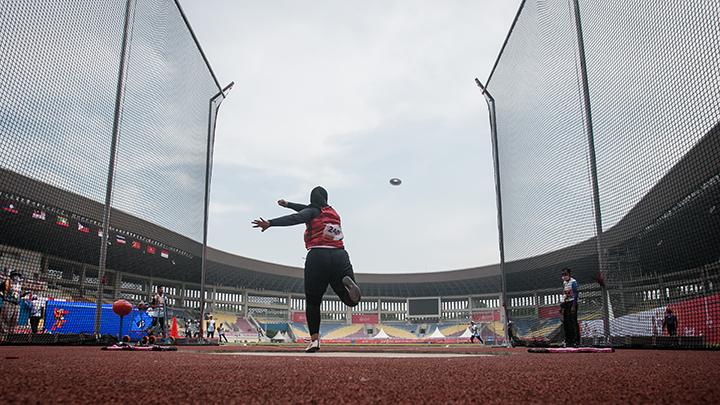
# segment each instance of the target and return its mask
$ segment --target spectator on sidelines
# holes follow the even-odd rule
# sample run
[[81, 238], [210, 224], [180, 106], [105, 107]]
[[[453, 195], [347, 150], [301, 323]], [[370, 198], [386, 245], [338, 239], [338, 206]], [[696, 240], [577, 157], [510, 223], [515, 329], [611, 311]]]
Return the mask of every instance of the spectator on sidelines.
[[668, 335], [671, 336], [677, 336], [677, 326], [678, 322], [676, 316], [669, 307], [666, 309], [665, 316], [663, 322], [663, 329], [667, 329]]
[[0, 313], [0, 334], [6, 334], [15, 333], [17, 325], [19, 312], [19, 305], [20, 301], [26, 294], [22, 292], [21, 288], [22, 284], [22, 278], [20, 273], [16, 271], [12, 271], [9, 276], [4, 282], [2, 286], [3, 304]]
[[27, 292], [28, 295], [26, 295], [22, 298], [21, 298], [18, 306], [19, 308], [19, 312], [17, 324], [18, 333], [27, 332], [29, 321], [30, 316], [32, 308], [32, 301], [31, 303], [32, 296], [32, 292]]
[[165, 321], [166, 317], [166, 310], [167, 298], [164, 292], [164, 288], [161, 286], [157, 286], [157, 292], [153, 296], [151, 300], [152, 317], [152, 321], [151, 328], [159, 325], [160, 331], [164, 337], [166, 333], [166, 325]]
[[470, 327], [471, 337], [470, 339], [472, 344], [473, 343], [476, 338], [479, 342], [479, 343], [484, 344], [484, 342], [481, 336], [480, 329], [479, 325], [478, 325], [473, 321], [471, 321]]
[[577, 281], [572, 276], [572, 271], [568, 268], [563, 268], [562, 273], [564, 296], [564, 300], [561, 305], [561, 312], [563, 316], [563, 327], [565, 335], [565, 347], [575, 347], [579, 345], [579, 327], [577, 319], [578, 302], [579, 294]]
[[185, 337], [188, 338], [192, 338], [193, 323], [191, 319], [187, 318], [185, 322]]
[[225, 342], [229, 343], [227, 338], [225, 335], [225, 328], [223, 323], [220, 323], [220, 324], [217, 330], [218, 332], [219, 342], [222, 342], [223, 339], [225, 339]]
[[214, 338], [215, 327], [216, 321], [214, 320], [212, 315], [210, 315], [208, 320], [207, 323], [207, 338]]
[[38, 333], [38, 329], [39, 323], [43, 316], [44, 308], [42, 303], [36, 295], [32, 294], [31, 302], [32, 304], [29, 321], [30, 319], [31, 332], [34, 334]]
[[509, 343], [511, 347], [515, 347], [519, 340], [517, 336], [517, 333], [513, 321], [508, 321], [508, 326], [507, 324], [508, 331], [508, 335]]

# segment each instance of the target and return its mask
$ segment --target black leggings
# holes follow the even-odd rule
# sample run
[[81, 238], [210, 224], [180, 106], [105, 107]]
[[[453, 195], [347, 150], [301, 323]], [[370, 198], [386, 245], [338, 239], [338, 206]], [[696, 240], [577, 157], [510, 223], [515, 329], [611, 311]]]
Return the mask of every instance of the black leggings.
[[567, 346], [575, 345], [580, 343], [579, 330], [579, 325], [577, 319], [577, 309], [578, 305], [576, 303], [576, 311], [573, 313], [571, 310], [572, 306], [572, 302], [564, 302], [560, 305], [563, 311], [563, 326], [565, 338], [565, 342]]
[[347, 250], [342, 249], [314, 248], [307, 253], [305, 264], [304, 279], [306, 302], [306, 316], [310, 335], [318, 334], [321, 320], [320, 309], [323, 297], [329, 285], [342, 302], [351, 307], [358, 304], [352, 302], [342, 280], [346, 275], [354, 280], [354, 274]]

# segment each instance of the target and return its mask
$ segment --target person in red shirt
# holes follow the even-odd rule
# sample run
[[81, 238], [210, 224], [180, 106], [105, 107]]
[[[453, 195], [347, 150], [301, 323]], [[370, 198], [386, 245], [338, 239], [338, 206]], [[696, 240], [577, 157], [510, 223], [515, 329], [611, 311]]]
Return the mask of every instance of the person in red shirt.
[[271, 227], [306, 224], [304, 237], [307, 253], [304, 271], [304, 285], [306, 300], [306, 316], [311, 339], [310, 345], [306, 348], [305, 352], [315, 352], [320, 349], [319, 334], [320, 320], [320, 308], [324, 294], [329, 285], [346, 306], [354, 307], [360, 302], [361, 292], [355, 281], [353, 268], [343, 242], [344, 236], [339, 215], [328, 203], [328, 192], [322, 187], [318, 186], [311, 191], [310, 204], [306, 205], [288, 202], [282, 199], [278, 201], [279, 205], [296, 211], [296, 213], [269, 220], [260, 218], [251, 222], [254, 228], [259, 228], [263, 232]]

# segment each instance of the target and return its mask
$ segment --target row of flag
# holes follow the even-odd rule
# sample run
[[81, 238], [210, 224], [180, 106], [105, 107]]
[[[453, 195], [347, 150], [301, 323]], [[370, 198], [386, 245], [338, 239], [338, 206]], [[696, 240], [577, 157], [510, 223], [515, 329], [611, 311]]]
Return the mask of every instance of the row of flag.
[[[70, 222], [68, 217], [61, 215], [55, 215], [54, 221], [56, 225], [65, 228], [70, 228]], [[39, 220], [46, 221], [48, 218], [48, 214], [46, 211], [35, 209], [32, 213], [32, 218]], [[19, 211], [16, 205], [12, 203], [2, 205], [2, 211], [15, 215], [19, 214]], [[91, 233], [91, 227], [77, 220], [77, 231], [87, 234]], [[128, 245], [128, 241], [124, 235], [116, 234], [115, 237], [115, 243], [119, 245]], [[145, 244], [145, 253], [152, 255], [158, 254], [158, 248], [149, 244]], [[131, 240], [129, 244], [130, 247], [137, 250], [142, 250], [143, 248], [142, 242], [135, 240]], [[169, 251], [165, 249], [159, 249], [159, 254], [162, 258], [169, 259]], [[103, 233], [102, 229], [98, 229], [97, 232], [98, 237], [102, 237]]]

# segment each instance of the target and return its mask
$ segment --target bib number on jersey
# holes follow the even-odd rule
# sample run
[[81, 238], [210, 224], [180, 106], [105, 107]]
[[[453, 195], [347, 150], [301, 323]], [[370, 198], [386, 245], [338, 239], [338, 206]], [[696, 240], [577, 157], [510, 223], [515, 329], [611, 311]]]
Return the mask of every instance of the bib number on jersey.
[[344, 236], [342, 232], [341, 226], [338, 224], [325, 224], [325, 227], [323, 231], [323, 236], [327, 239], [331, 239], [335, 241], [339, 241], [343, 239]]

